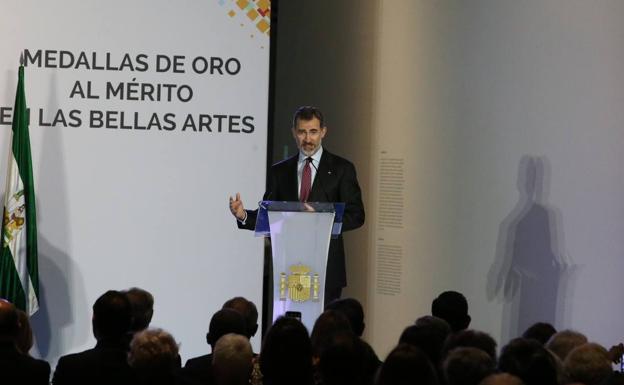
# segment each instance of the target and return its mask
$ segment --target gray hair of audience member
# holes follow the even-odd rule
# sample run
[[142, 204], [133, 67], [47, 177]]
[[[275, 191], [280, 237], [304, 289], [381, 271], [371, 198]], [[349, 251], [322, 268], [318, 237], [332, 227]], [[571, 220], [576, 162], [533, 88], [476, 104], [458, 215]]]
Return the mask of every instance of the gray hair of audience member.
[[598, 385], [608, 378], [612, 372], [611, 363], [607, 350], [599, 344], [593, 343], [587, 343], [573, 349], [567, 356], [564, 362], [564, 372], [568, 382], [580, 382], [586, 385]]
[[251, 375], [253, 354], [249, 339], [244, 336], [232, 333], [223, 336], [217, 341], [213, 352], [212, 365], [213, 371], [215, 375], [216, 384], [221, 385], [229, 385], [248, 384]]
[[173, 373], [173, 371], [180, 367], [179, 347], [172, 335], [161, 329], [146, 329], [135, 334], [130, 344], [130, 350], [128, 354], [128, 362], [130, 366], [136, 370], [139, 375], [143, 375], [147, 374], [151, 377], [155, 376], [160, 373]]
[[446, 358], [442, 366], [447, 385], [476, 385], [485, 378], [495, 372], [495, 361], [486, 353], [479, 349], [471, 347], [460, 347], [451, 351]]
[[33, 345], [33, 334], [29, 319], [27, 313], [20, 309], [17, 309], [18, 321], [18, 328], [15, 341], [16, 346], [19, 351], [23, 354], [28, 355], [29, 352]]
[[245, 321], [246, 327], [246, 331], [245, 335], [249, 338], [253, 337], [256, 333], [258, 329], [258, 312], [256, 307], [254, 303], [250, 301], [243, 297], [235, 297], [223, 303], [222, 309], [231, 309], [236, 311], [240, 313], [243, 317]]
[[563, 362], [568, 354], [575, 348], [588, 342], [586, 336], [576, 331], [570, 330], [563, 330], [553, 335], [545, 346], [556, 355]]
[[153, 316], [154, 299], [151, 293], [143, 289], [137, 287], [133, 287], [124, 292], [130, 302], [132, 310], [133, 321], [132, 322], [131, 331], [136, 332], [148, 328]]
[[493, 374], [487, 377], [480, 382], [479, 385], [524, 385], [524, 382], [519, 378], [515, 376], [508, 373], [496, 373], [498, 374]]

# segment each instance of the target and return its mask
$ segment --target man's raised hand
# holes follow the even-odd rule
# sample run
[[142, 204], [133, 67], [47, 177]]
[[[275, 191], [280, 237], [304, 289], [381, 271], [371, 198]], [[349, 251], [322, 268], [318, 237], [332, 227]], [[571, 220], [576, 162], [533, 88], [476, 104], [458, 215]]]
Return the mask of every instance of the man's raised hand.
[[237, 192], [235, 197], [230, 196], [229, 199], [229, 207], [231, 212], [238, 220], [242, 221], [245, 219], [246, 215], [243, 203], [240, 197], [240, 193]]

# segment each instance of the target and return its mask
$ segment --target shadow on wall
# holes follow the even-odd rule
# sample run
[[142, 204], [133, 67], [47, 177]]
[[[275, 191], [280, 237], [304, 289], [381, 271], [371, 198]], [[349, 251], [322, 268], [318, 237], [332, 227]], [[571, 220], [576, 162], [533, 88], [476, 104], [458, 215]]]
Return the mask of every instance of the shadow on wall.
[[[41, 152], [38, 164], [38, 180], [34, 181], [38, 194], [38, 232], [40, 301], [40, 308], [31, 320], [35, 341], [35, 346], [39, 355], [49, 361], [54, 366], [57, 359], [73, 346], [84, 344], [89, 338], [88, 330], [77, 326], [73, 316], [76, 308], [85, 308], [84, 287], [76, 266], [65, 251], [70, 245], [69, 217], [66, 187], [67, 183], [61, 129], [57, 127], [37, 127], [38, 112], [31, 114], [31, 126], [39, 130], [43, 130]], [[50, 92], [47, 109], [48, 114], [55, 114], [58, 108], [56, 76], [52, 75], [49, 86]]]
[[504, 303], [502, 322], [502, 343], [519, 336], [530, 326], [536, 322], [547, 322], [553, 324], [558, 330], [567, 325], [570, 313], [569, 304], [573, 294], [569, 291], [573, 288], [578, 268], [572, 264], [566, 254], [562, 228], [561, 213], [555, 208], [546, 204], [550, 179], [550, 168], [547, 158], [524, 155], [520, 162], [517, 186], [520, 193], [518, 203], [500, 225], [496, 251], [496, 258], [488, 273], [487, 294], [489, 300], [502, 299]]

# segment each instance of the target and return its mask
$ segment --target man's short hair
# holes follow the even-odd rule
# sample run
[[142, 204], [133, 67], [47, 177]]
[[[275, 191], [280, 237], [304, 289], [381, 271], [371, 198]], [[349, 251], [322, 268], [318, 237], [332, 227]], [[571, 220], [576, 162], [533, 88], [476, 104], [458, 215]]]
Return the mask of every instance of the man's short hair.
[[223, 336], [217, 341], [213, 352], [212, 365], [217, 384], [247, 384], [251, 375], [253, 354], [249, 339], [241, 335], [231, 333]]
[[256, 333], [258, 328], [258, 312], [256, 307], [254, 303], [250, 301], [243, 297], [235, 297], [225, 302], [222, 308], [225, 309], [232, 309], [240, 313], [243, 317], [245, 321], [246, 327], [246, 331], [245, 335], [249, 338], [253, 337]]
[[416, 320], [415, 324], [407, 327], [400, 336], [399, 343], [406, 343], [421, 349], [429, 358], [434, 365], [439, 365], [442, 357], [442, 350], [447, 337], [451, 334], [451, 329], [447, 322], [440, 318], [432, 316], [425, 316]]
[[365, 328], [364, 319], [364, 313], [363, 308], [360, 302], [353, 298], [345, 298], [341, 299], [337, 299], [326, 305], [325, 310], [332, 310], [340, 312], [347, 317], [352, 329], [356, 336], [361, 337]]
[[543, 345], [545, 345], [552, 336], [557, 332], [555, 328], [549, 323], [541, 322], [537, 322], [531, 326], [523, 333], [522, 337], [524, 338], [535, 339]]
[[442, 293], [432, 302], [431, 311], [433, 316], [443, 319], [448, 322], [454, 332], [465, 329], [470, 325], [471, 318], [468, 313], [468, 303], [464, 295], [455, 291], [447, 291]]
[[443, 369], [447, 385], [477, 385], [485, 378], [495, 372], [495, 361], [486, 353], [480, 349], [469, 347], [460, 347], [451, 351], [446, 358], [443, 364]]
[[146, 329], [149, 325], [152, 319], [153, 313], [154, 298], [153, 298], [152, 294], [145, 290], [137, 287], [133, 287], [124, 292], [126, 293], [130, 302], [132, 309], [133, 320], [131, 330], [135, 332]]
[[579, 332], [571, 330], [563, 330], [553, 335], [545, 346], [556, 355], [559, 357], [562, 362], [565, 361], [566, 356], [575, 348], [588, 342], [587, 337]]
[[241, 335], [246, 335], [246, 324], [242, 315], [234, 309], [221, 309], [214, 314], [211, 319], [208, 332], [206, 338], [208, 344], [214, 347], [219, 338], [226, 334], [233, 333]]
[[166, 373], [172, 373], [179, 365], [178, 345], [172, 335], [161, 329], [146, 329], [135, 334], [130, 344], [130, 350], [128, 354], [128, 362], [130, 366], [141, 372], [147, 373], [151, 372]]
[[496, 362], [496, 351], [497, 343], [490, 335], [484, 332], [473, 330], [463, 330], [449, 336], [445, 342], [443, 350], [443, 356], [445, 356], [454, 349], [460, 347], [471, 347], [479, 349], [483, 351], [491, 357]]
[[521, 338], [516, 338], [509, 342], [502, 350], [499, 360], [498, 367], [499, 371], [509, 373], [518, 377], [527, 385], [554, 385], [558, 384], [557, 362], [555, 356], [552, 354], [536, 340]]
[[121, 292], [113, 290], [109, 290], [98, 298], [93, 306], [93, 328], [96, 339], [107, 338], [120, 338], [126, 335], [130, 330], [132, 319], [132, 312], [131, 305], [126, 295]]
[[303, 106], [298, 108], [294, 114], [293, 119], [293, 128], [297, 128], [298, 122], [302, 120], [307, 121], [311, 120], [315, 118], [319, 120], [320, 126], [321, 128], [325, 127], [325, 122], [324, 117], [322, 113], [318, 108], [311, 106]]
[[377, 385], [388, 385], [414, 383], [426, 385], [431, 385], [438, 384], [438, 380], [436, 372], [433, 366], [424, 353], [419, 349], [413, 346], [406, 344], [400, 344], [391, 351], [379, 370]]
[[612, 373], [611, 363], [607, 350], [598, 344], [594, 343], [587, 343], [573, 349], [567, 356], [564, 362], [564, 373], [569, 383], [578, 382], [588, 385], [596, 385], [600, 384], [608, 378]]

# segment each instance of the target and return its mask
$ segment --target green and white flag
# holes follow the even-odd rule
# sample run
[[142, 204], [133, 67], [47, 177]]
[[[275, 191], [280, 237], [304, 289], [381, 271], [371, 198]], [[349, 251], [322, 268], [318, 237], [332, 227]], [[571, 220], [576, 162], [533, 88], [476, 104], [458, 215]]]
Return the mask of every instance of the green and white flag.
[[0, 255], [0, 297], [10, 301], [30, 315], [34, 314], [39, 307], [38, 298], [39, 293], [36, 218], [35, 201], [29, 133], [28, 127], [29, 119], [26, 103], [24, 83], [24, 67], [20, 65], [13, 118], [12, 129], [12, 143], [7, 166], [7, 178], [4, 202]]

